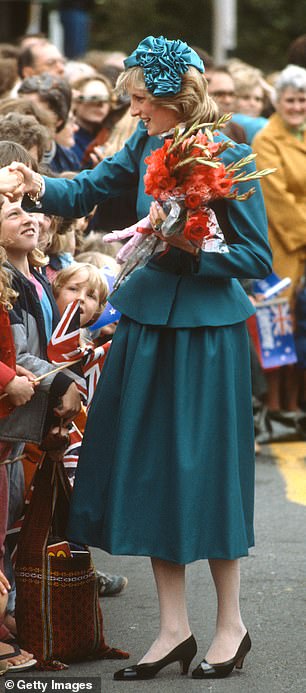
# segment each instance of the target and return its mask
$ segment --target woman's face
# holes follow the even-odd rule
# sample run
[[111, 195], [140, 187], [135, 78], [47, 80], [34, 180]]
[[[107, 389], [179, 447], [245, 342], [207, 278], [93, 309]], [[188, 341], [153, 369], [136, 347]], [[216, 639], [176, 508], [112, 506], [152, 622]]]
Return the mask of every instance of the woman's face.
[[98, 80], [91, 80], [82, 87], [78, 95], [75, 96], [74, 109], [77, 121], [82, 127], [93, 127], [101, 124], [108, 114], [111, 106], [110, 101], [110, 95], [107, 86], [102, 82]]
[[6, 248], [9, 258], [12, 253], [25, 256], [30, 252], [37, 247], [39, 234], [39, 222], [36, 214], [30, 214], [24, 211], [21, 207], [21, 201], [12, 203], [6, 200], [2, 206], [0, 213], [0, 237], [1, 245]]
[[243, 114], [254, 117], [258, 117], [261, 113], [263, 108], [264, 92], [261, 86], [257, 85], [250, 89], [246, 88], [245, 92], [237, 97], [236, 102], [236, 111]]
[[276, 104], [275, 105], [276, 110], [288, 128], [297, 129], [305, 123], [306, 117], [306, 92], [304, 91], [297, 90], [291, 87], [288, 87], [282, 91]]
[[98, 313], [99, 305], [99, 294], [98, 289], [94, 289], [90, 288], [88, 280], [88, 271], [84, 268], [76, 271], [65, 285], [60, 288], [56, 300], [61, 316], [68, 304], [75, 300], [80, 300], [80, 325], [82, 327], [92, 320], [94, 316]]
[[138, 89], [134, 89], [130, 94], [131, 101], [130, 110], [132, 116], [141, 118], [150, 136], [164, 133], [175, 127], [178, 123], [178, 117], [176, 112], [158, 104], [157, 99], [152, 100], [148, 95], [147, 90]]

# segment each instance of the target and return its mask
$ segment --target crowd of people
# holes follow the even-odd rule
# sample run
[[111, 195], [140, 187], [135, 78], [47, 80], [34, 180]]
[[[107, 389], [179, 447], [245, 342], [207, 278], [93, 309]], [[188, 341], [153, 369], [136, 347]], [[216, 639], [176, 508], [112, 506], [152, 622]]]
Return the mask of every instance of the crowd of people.
[[[239, 560], [253, 544], [254, 446], [252, 391], [271, 416], [284, 412], [298, 418], [305, 405], [303, 374], [306, 358], [300, 338], [296, 365], [263, 370], [246, 331], [246, 321], [254, 312], [255, 295], [250, 280], [264, 278], [273, 272], [292, 281], [282, 295], [288, 299], [295, 330], [302, 329], [296, 318], [296, 299], [305, 282], [306, 217], [304, 167], [306, 148], [306, 38], [290, 48], [290, 63], [282, 71], [265, 76], [258, 68], [233, 58], [218, 66], [204, 50], [159, 37], [145, 39], [130, 56], [91, 51], [77, 61], [69, 60], [45, 36], [28, 35], [16, 45], [0, 44], [0, 388], [0, 670], [18, 671], [35, 666], [35, 654], [19, 649], [14, 612], [14, 568], [6, 540], [7, 533], [24, 512], [24, 496], [45, 453], [62, 462], [74, 491], [67, 537], [115, 553], [151, 557], [159, 599], [161, 626], [156, 641], [139, 663], [116, 672], [117, 680], [153, 678], [168, 663], [179, 660], [186, 675], [197, 648], [189, 625], [185, 599], [185, 563], [208, 558], [218, 601], [216, 632], [204, 659], [193, 672], [194, 678], [219, 678], [240, 667], [252, 644], [239, 607]], [[228, 113], [234, 114], [214, 136], [232, 140], [236, 145], [223, 150], [222, 161], [229, 165], [254, 150], [258, 168], [276, 170], [255, 184], [256, 194], [247, 200], [225, 200], [214, 212], [228, 244], [226, 252], [204, 252], [189, 241], [163, 235], [166, 212], [144, 191], [145, 158], [180, 126], [182, 132], [200, 122], [211, 122]], [[69, 303], [80, 302], [80, 345], [104, 346], [107, 357], [91, 404], [78, 367], [55, 371], [47, 349]], [[107, 276], [118, 274], [123, 240], [111, 244], [103, 240], [105, 233], [130, 226], [149, 217], [151, 232], [168, 245], [112, 293], [111, 304], [123, 317], [90, 331], [103, 311], [111, 288]], [[120, 593], [127, 585], [127, 577], [95, 572], [100, 596]], [[65, 464], [65, 449], [73, 426], [83, 434], [79, 462]], [[164, 61], [162, 69], [158, 57], [162, 51]], [[218, 433], [222, 417], [222, 441]], [[252, 375], [248, 366], [252, 352]]]

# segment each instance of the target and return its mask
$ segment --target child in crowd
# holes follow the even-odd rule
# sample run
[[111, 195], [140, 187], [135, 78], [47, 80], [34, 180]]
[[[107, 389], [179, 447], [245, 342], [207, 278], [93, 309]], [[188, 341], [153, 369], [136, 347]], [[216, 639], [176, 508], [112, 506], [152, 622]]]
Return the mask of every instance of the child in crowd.
[[[98, 268], [88, 263], [74, 263], [57, 273], [52, 284], [53, 293], [56, 300], [60, 315], [62, 317], [68, 305], [75, 301], [79, 301], [79, 334], [76, 334], [76, 340], [73, 346], [76, 350], [80, 345], [83, 356], [82, 362], [71, 366], [74, 371], [80, 375], [84, 376], [85, 366], [87, 362], [87, 354], [94, 355], [93, 348], [89, 340], [86, 328], [95, 322], [103, 310], [108, 292], [108, 284]], [[71, 352], [71, 338], [58, 343], [57, 334], [60, 328], [58, 325], [48, 349], [49, 358], [61, 363], [67, 351]], [[64, 455], [63, 461], [70, 482], [73, 486], [77, 459], [76, 455], [72, 462], [69, 448], [66, 456]], [[87, 384], [84, 380], [80, 385], [80, 389], [86, 409], [90, 404], [89, 400], [92, 396], [92, 391], [88, 392]], [[101, 351], [101, 358], [98, 365], [102, 367], [102, 361], [108, 350], [108, 346]], [[84, 419], [79, 425], [83, 432], [85, 424]], [[69, 327], [65, 333], [70, 337]], [[76, 332], [75, 325], [72, 330]]]
[[[77, 262], [84, 262], [93, 264], [101, 270], [108, 276], [111, 274], [114, 279], [119, 272], [120, 267], [113, 256], [104, 253], [97, 250], [89, 250], [76, 255], [75, 260]], [[104, 344], [111, 339], [116, 329], [118, 322], [118, 312], [116, 311], [117, 318], [112, 322], [108, 322], [102, 326], [98, 326], [90, 330], [91, 339], [96, 347]], [[112, 284], [109, 288], [109, 293], [112, 288]], [[121, 247], [121, 243], [117, 245]]]
[[[18, 293], [18, 297], [10, 314], [17, 356], [17, 362], [29, 369], [38, 377], [48, 374], [53, 369], [46, 357], [46, 347], [59, 318], [58, 311], [49, 286], [39, 269], [45, 265], [46, 261], [42, 253], [37, 249], [39, 233], [39, 224], [35, 214], [29, 214], [22, 209], [20, 201], [12, 203], [7, 201], [3, 204], [0, 214], [0, 245], [5, 248], [8, 258], [7, 268], [11, 274], [13, 287]], [[41, 442], [48, 399], [62, 398], [61, 403], [54, 408], [55, 414], [68, 422], [79, 412], [80, 400], [74, 380], [69, 374], [59, 373], [50, 376], [44, 377], [39, 388], [46, 396], [34, 421], [37, 441]]]
[[[74, 263], [57, 273], [53, 281], [52, 288], [61, 317], [69, 304], [76, 300], [80, 301], [80, 346], [88, 353], [83, 362], [83, 372], [86, 377], [86, 387], [82, 391], [86, 398], [86, 405], [89, 406], [95, 388], [102, 368], [111, 342], [94, 350], [88, 339], [86, 328], [97, 320], [103, 309], [109, 289], [107, 282], [102, 273], [96, 266], [87, 262]], [[110, 596], [120, 593], [125, 587], [128, 581], [125, 576], [106, 574], [96, 570], [99, 596]], [[64, 455], [63, 462], [69, 481], [73, 486], [78, 457], [78, 448], [71, 435], [72, 444]], [[81, 431], [75, 430], [79, 435], [83, 432], [87, 414], [80, 423]], [[76, 429], [75, 422], [71, 425]]]
[[[6, 199], [0, 211], [0, 246], [5, 248], [8, 260], [5, 266], [11, 279], [13, 288], [18, 295], [9, 314], [18, 364], [31, 371], [35, 377], [42, 380], [35, 390], [35, 394], [25, 407], [17, 409], [10, 415], [9, 420], [0, 418], [0, 440], [19, 442], [22, 450], [24, 442], [31, 441], [41, 445], [51, 430], [59, 447], [67, 446], [67, 434], [65, 427], [69, 421], [73, 419], [80, 409], [80, 397], [72, 372], [49, 373], [54, 370], [47, 358], [46, 349], [48, 340], [59, 318], [57, 307], [48, 284], [39, 270], [45, 263], [44, 255], [37, 249], [39, 233], [39, 223], [35, 214], [29, 214], [22, 209], [21, 201], [11, 202]], [[14, 489], [14, 495], [10, 492], [10, 500], [8, 524], [9, 529], [22, 515], [24, 500], [24, 478], [22, 462], [15, 462], [10, 469], [10, 489]], [[7, 552], [5, 573], [13, 585], [13, 573]], [[9, 608], [12, 613], [14, 609], [14, 600], [10, 594]], [[62, 422], [64, 430], [59, 436], [59, 423]]]
[[[9, 276], [3, 266], [6, 256], [4, 251], [0, 246], [0, 325], [1, 329], [0, 338], [0, 386], [1, 390], [0, 411], [0, 418], [7, 417], [14, 408], [24, 404], [32, 398], [34, 393], [34, 376], [23, 368], [16, 367], [14, 345], [8, 313], [16, 296], [9, 282]], [[13, 459], [18, 451], [16, 446], [0, 440], [0, 674], [4, 672], [9, 668], [13, 671], [34, 667], [35, 662], [32, 658], [32, 654], [22, 650], [15, 644], [11, 644], [13, 637], [10, 629], [15, 627], [14, 619], [7, 612], [8, 594], [10, 590], [10, 584], [3, 572], [4, 564], [4, 545], [7, 529], [9, 494], [7, 467], [4, 463], [10, 455]], [[0, 208], [6, 199], [0, 194]], [[5, 185], [1, 185], [1, 190], [5, 189]], [[0, 181], [2, 178], [2, 168], [0, 174]]]

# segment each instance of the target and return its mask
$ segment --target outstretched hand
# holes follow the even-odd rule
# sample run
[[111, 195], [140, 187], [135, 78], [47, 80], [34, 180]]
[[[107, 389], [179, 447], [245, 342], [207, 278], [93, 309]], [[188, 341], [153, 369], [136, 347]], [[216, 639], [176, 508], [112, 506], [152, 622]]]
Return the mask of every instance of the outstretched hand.
[[11, 170], [11, 167], [8, 166], [0, 168], [0, 192], [8, 198], [12, 202], [18, 200], [24, 193], [24, 178], [23, 173], [19, 170]]
[[22, 191], [22, 195], [27, 193], [34, 196], [39, 193], [42, 187], [42, 178], [40, 174], [34, 171], [30, 168], [24, 164], [20, 162], [13, 162], [8, 168], [11, 174], [21, 174], [23, 178], [23, 182], [21, 187]]

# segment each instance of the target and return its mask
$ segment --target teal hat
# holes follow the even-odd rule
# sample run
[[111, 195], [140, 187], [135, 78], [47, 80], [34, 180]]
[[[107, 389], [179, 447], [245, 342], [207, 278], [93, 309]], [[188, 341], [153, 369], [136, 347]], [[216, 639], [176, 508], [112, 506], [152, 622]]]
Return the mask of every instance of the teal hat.
[[181, 90], [181, 75], [187, 72], [189, 65], [193, 66], [199, 70], [199, 72], [204, 73], [204, 65], [197, 53], [184, 42], [180, 40], [169, 40], [161, 36], [157, 38], [149, 36], [142, 40], [130, 56], [124, 60], [125, 69], [137, 66], [143, 69], [146, 88], [155, 96], [164, 96], [170, 94], [178, 94]]

